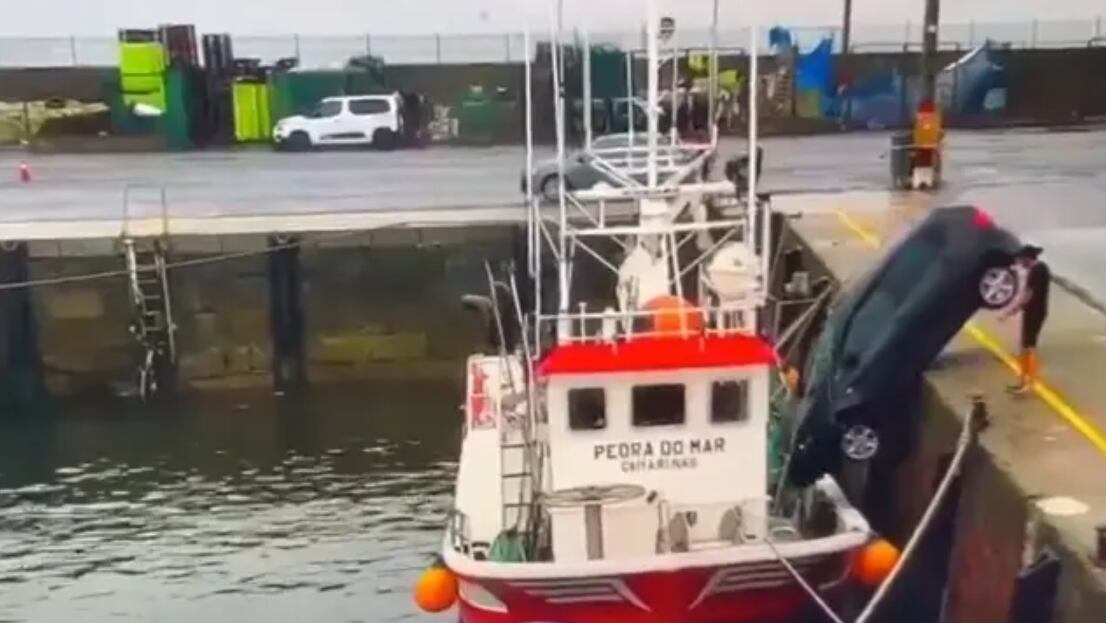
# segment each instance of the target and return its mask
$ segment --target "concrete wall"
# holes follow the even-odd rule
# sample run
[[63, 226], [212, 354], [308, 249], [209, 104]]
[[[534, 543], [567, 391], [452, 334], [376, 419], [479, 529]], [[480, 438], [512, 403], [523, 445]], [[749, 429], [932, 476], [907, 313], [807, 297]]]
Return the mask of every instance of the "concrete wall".
[[[1106, 46], [1064, 49], [1009, 50], [999, 55], [1006, 70], [1008, 88], [1006, 113], [984, 119], [961, 120], [967, 123], [997, 125], [1068, 122], [1106, 115]], [[518, 103], [513, 113], [501, 116], [494, 137], [495, 141], [518, 141], [522, 137], [523, 68], [520, 63], [482, 63], [467, 65], [408, 65], [385, 67], [385, 80], [393, 88], [423, 92], [435, 104], [451, 107], [450, 115], [456, 119], [459, 102], [472, 84], [482, 85], [486, 93], [493, 94], [498, 86], [505, 88], [509, 99]], [[0, 101], [32, 101], [55, 97], [92, 101], [104, 100], [104, 86], [116, 72], [116, 68], [0, 69]], [[850, 55], [842, 70], [854, 81], [892, 71], [915, 76], [920, 69], [920, 55], [915, 52], [874, 52]], [[553, 124], [549, 67], [539, 61], [534, 67], [536, 138], [551, 141]], [[765, 120], [765, 132], [796, 133], [835, 131], [838, 127], [835, 119], [784, 117]], [[721, 61], [723, 67], [747, 67], [747, 58], [729, 55]], [[953, 51], [938, 54], [937, 64], [942, 67], [956, 60], [962, 53]], [[763, 72], [773, 71], [773, 58], [763, 58]], [[569, 97], [578, 91], [578, 79], [569, 83]], [[642, 85], [644, 69], [637, 66], [635, 81]], [[570, 80], [578, 74], [578, 68], [568, 67]], [[948, 119], [954, 125], [958, 119]]]
[[[382, 377], [455, 377], [464, 358], [485, 339], [485, 326], [459, 303], [463, 293], [487, 293], [484, 260], [502, 262], [511, 256], [513, 230], [505, 227], [377, 232], [347, 236], [326, 243], [308, 237], [300, 253], [308, 381], [315, 384]], [[171, 241], [170, 262], [199, 261], [196, 265], [169, 270], [173, 317], [178, 327], [179, 383], [184, 391], [272, 385], [272, 356], [266, 240], [264, 236], [186, 237]], [[128, 330], [132, 317], [126, 276], [116, 275], [99, 279], [34, 288], [31, 292], [46, 387], [52, 396], [109, 395], [131, 390], [141, 352]], [[116, 240], [99, 240], [78, 244], [36, 243], [30, 246], [30, 277], [36, 280], [123, 270], [124, 261]], [[206, 262], [217, 255], [249, 254], [225, 261]]]
[[433, 103], [451, 105], [456, 105], [468, 91], [471, 85], [481, 85], [485, 93], [493, 94], [498, 86], [505, 88], [511, 98], [521, 100], [523, 96], [524, 76], [524, 69], [521, 63], [486, 63], [488, 64], [452, 65], [438, 65], [432, 64], [389, 66], [385, 68], [384, 75], [386, 83], [397, 90], [408, 90], [420, 92], [427, 96]]
[[1064, 50], [1011, 51], [1006, 56], [1006, 68], [1008, 80], [1007, 118], [1040, 121], [1065, 121], [1092, 116], [1106, 115], [1106, 46]]
[[[1106, 594], [1086, 554], [1071, 550], [1033, 509], [1034, 495], [1018, 487], [1002, 464], [987, 449], [987, 439], [972, 451], [947, 503], [940, 509], [914, 561], [906, 566], [899, 590], [895, 590], [880, 620], [959, 623], [1010, 623], [1012, 602], [1026, 552], [1049, 548], [1059, 556], [1062, 568], [1052, 623], [1087, 623], [1101, 621], [1106, 610]], [[966, 397], [952, 394], [936, 382], [928, 381], [918, 400], [917, 425], [910, 455], [892, 469], [876, 465], [870, 472], [862, 508], [887, 537], [901, 545], [909, 538], [929, 504], [952, 454], [967, 411]], [[838, 281], [813, 249], [789, 227], [785, 227], [782, 251], [795, 250], [801, 254], [803, 267], [815, 278], [826, 277]]]
[[0, 100], [13, 102], [34, 101], [55, 98], [69, 99], [88, 102], [104, 101], [104, 86], [119, 74], [116, 67], [60, 67], [55, 68], [0, 68]]

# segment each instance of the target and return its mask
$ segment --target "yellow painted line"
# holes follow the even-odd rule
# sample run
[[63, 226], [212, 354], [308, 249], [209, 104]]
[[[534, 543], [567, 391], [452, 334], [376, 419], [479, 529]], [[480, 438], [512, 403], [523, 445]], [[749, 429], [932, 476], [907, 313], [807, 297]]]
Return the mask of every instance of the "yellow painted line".
[[866, 244], [873, 248], [877, 248], [881, 246], [881, 241], [878, 236], [856, 221], [842, 209], [838, 208], [834, 211], [844, 225]]
[[[1106, 434], [1080, 414], [1074, 407], [1055, 390], [1039, 379], [1033, 386], [1034, 393], [1059, 416], [1080, 433], [1102, 453], [1106, 456]], [[994, 337], [973, 321], [969, 321], [965, 328], [966, 333], [981, 346], [988, 351], [1015, 374], [1019, 373], [1019, 364], [1012, 354], [1006, 351]], [[842, 209], [837, 208], [834, 212], [843, 225], [867, 245], [873, 248], [881, 247], [881, 240], [877, 235], [853, 218]]]

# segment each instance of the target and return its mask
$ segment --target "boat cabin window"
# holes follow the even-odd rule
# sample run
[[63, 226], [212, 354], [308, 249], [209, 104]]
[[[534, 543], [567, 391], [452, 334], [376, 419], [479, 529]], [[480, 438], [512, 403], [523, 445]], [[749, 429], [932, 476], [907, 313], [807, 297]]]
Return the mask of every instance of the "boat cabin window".
[[654, 426], [677, 425], [684, 423], [686, 407], [685, 398], [685, 388], [683, 384], [635, 385], [632, 390], [632, 413], [633, 425], [644, 427]]
[[577, 388], [569, 389], [567, 393], [569, 424], [571, 430], [598, 430], [606, 428], [606, 415], [605, 390], [601, 388]]
[[736, 380], [719, 380], [711, 384], [711, 423], [718, 423], [739, 422], [747, 419], [747, 382]]

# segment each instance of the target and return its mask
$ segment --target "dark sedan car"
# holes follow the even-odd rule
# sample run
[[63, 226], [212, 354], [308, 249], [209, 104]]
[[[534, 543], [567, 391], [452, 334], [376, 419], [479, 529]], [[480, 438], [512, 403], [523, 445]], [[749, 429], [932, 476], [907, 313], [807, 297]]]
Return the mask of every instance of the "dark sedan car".
[[[794, 484], [806, 484], [838, 467], [842, 457], [863, 461], [872, 458], [882, 446], [900, 446], [908, 426], [904, 414], [912, 411], [903, 402], [916, 395], [924, 370], [979, 308], [999, 309], [1008, 306], [1018, 293], [1018, 279], [1010, 264], [1021, 244], [1015, 236], [996, 226], [987, 214], [971, 206], [934, 209], [896, 244], [870, 273], [849, 289], [831, 313], [808, 361], [804, 394], [799, 402], [789, 477]], [[887, 452], [903, 449], [888, 447]]]

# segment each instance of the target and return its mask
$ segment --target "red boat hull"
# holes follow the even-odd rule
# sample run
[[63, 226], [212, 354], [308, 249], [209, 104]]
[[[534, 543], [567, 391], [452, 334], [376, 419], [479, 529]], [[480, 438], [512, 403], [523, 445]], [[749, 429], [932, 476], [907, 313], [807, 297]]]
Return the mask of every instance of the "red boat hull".
[[[529, 580], [497, 580], [462, 578], [462, 592], [459, 602], [461, 623], [769, 623], [806, 621], [815, 610], [811, 598], [778, 561], [600, 577]], [[814, 560], [796, 561], [795, 565], [809, 584], [819, 588], [820, 595], [832, 604], [845, 594], [850, 583], [842, 580], [849, 573], [845, 555], [835, 555]], [[466, 583], [475, 583], [492, 594], [507, 607], [505, 612], [481, 607], [464, 592]]]

